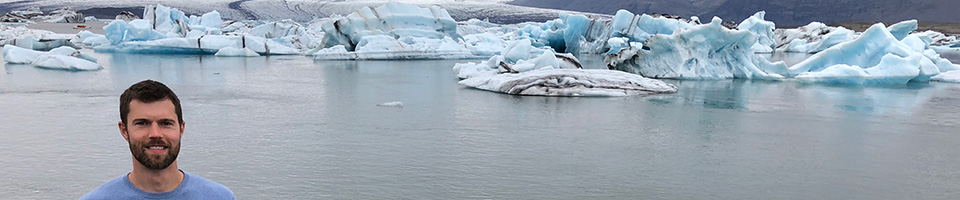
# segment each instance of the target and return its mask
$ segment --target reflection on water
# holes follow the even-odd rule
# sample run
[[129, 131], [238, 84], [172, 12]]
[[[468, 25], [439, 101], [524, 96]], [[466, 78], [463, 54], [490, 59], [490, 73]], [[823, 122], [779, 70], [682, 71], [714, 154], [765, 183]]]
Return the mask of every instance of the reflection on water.
[[755, 54], [761, 56], [772, 62], [782, 61], [788, 66], [792, 66], [812, 56], [814, 54], [802, 53], [777, 52], [772, 54]]
[[[131, 162], [126, 144], [116, 129], [118, 96], [129, 85], [143, 79], [154, 79], [169, 84], [183, 100], [186, 125], [179, 165], [183, 169], [227, 185], [242, 199], [390, 199], [741, 199], [946, 199], [959, 196], [960, 178], [955, 172], [960, 165], [957, 115], [960, 111], [960, 85], [936, 83], [895, 86], [832, 86], [802, 83], [740, 80], [694, 81], [666, 80], [680, 88], [678, 94], [608, 98], [567, 98], [506, 95], [461, 87], [450, 68], [459, 61], [315, 61], [301, 56], [274, 56], [243, 58], [185, 55], [94, 54], [106, 68], [92, 73], [44, 70], [24, 65], [6, 65], [0, 75], [0, 178], [0, 196], [27, 199], [73, 199], [130, 170]], [[604, 68], [600, 57], [583, 57], [586, 68]], [[404, 107], [377, 107], [377, 103], [403, 101]]]
[[802, 108], [803, 110], [822, 109], [816, 113], [823, 113], [832, 112], [839, 109], [872, 115], [894, 113], [906, 115], [916, 112], [916, 108], [927, 102], [934, 96], [943, 96], [947, 94], [937, 94], [942, 88], [952, 86], [927, 83], [912, 83], [905, 85], [853, 86], [844, 86], [756, 80], [728, 80], [690, 81], [676, 80], [665, 80], [676, 85], [681, 92], [673, 96], [653, 98], [649, 101], [661, 104], [676, 104], [717, 109], [728, 109], [746, 111], [779, 111]]

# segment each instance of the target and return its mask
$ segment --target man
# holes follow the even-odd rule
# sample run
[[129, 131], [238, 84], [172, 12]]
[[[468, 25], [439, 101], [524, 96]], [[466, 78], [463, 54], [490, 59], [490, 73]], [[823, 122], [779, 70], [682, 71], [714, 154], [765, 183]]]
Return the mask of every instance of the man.
[[178, 169], [176, 159], [180, 149], [180, 140], [184, 130], [180, 102], [175, 93], [163, 84], [152, 80], [144, 80], [129, 87], [120, 97], [120, 114], [121, 120], [118, 124], [121, 134], [129, 144], [133, 159], [133, 171], [110, 181], [79, 199], [235, 199], [234, 193], [223, 185], [183, 171]]

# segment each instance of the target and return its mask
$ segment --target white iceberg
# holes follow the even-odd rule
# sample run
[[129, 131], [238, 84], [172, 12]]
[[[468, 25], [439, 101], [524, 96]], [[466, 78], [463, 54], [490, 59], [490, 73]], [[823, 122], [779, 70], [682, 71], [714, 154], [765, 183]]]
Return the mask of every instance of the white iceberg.
[[59, 47], [48, 52], [41, 52], [10, 45], [3, 46], [3, 55], [6, 62], [17, 64], [30, 64], [42, 68], [57, 69], [75, 71], [90, 71], [104, 68], [95, 62], [97, 61], [91, 57], [81, 54], [77, 50], [70, 47]]
[[485, 74], [460, 81], [459, 83], [471, 87], [484, 90], [509, 94], [520, 95], [561, 96], [624, 96], [649, 94], [672, 93], [677, 91], [676, 87], [659, 80], [651, 79], [634, 74], [614, 70], [592, 69], [587, 70], [575, 69], [549, 69], [547, 70], [535, 70], [519, 73]]
[[650, 79], [637, 75], [619, 71], [594, 69], [582, 70], [578, 59], [570, 54], [559, 54], [548, 48], [534, 48], [530, 40], [524, 39], [509, 44], [500, 54], [480, 63], [457, 63], [453, 68], [454, 72], [462, 79], [459, 83], [463, 85], [484, 90], [520, 95], [563, 96], [620, 96], [676, 92], [676, 87], [658, 80]]
[[104, 35], [100, 34], [96, 34], [91, 32], [87, 30], [83, 30], [76, 34], [70, 41], [73, 43], [77, 43], [85, 45], [89, 47], [94, 47], [102, 45], [107, 45], [111, 43]]
[[47, 51], [62, 46], [69, 46], [73, 47], [73, 44], [69, 41], [75, 36], [71, 34], [59, 34], [49, 31], [44, 30], [30, 29], [24, 26], [8, 26], [0, 25], [0, 45], [14, 45], [28, 49], [43, 51]]
[[452, 68], [459, 78], [465, 79], [484, 74], [509, 73], [517, 73], [541, 69], [581, 68], [579, 60], [571, 54], [558, 54], [549, 49], [534, 48], [530, 40], [524, 39], [523, 40], [515, 41], [502, 50], [499, 55], [493, 56], [487, 60], [480, 63], [469, 62], [467, 63], [458, 63]]

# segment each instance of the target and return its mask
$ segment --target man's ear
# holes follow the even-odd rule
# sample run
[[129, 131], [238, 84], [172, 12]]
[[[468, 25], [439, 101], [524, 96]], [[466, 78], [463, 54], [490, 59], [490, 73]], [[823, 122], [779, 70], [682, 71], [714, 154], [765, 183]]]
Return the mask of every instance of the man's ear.
[[117, 123], [120, 130], [121, 134], [124, 138], [125, 140], [129, 142], [129, 136], [126, 128], [123, 122], [121, 121]]
[[180, 125], [180, 134], [181, 138], [184, 132], [185, 124], [185, 122], [181, 122]]

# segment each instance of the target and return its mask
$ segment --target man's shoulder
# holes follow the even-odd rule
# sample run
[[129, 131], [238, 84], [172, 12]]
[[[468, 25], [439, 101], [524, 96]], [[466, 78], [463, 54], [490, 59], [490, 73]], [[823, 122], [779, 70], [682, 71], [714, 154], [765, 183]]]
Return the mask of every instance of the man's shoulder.
[[135, 191], [130, 190], [128, 185], [127, 174], [116, 178], [102, 185], [96, 189], [88, 193], [80, 198], [82, 200], [111, 199], [135, 194]]
[[197, 191], [208, 199], [235, 199], [235, 195], [230, 189], [223, 185], [219, 183], [215, 182], [194, 174], [191, 174], [187, 172], [183, 172], [190, 182], [189, 188], [183, 188], [190, 191]]

